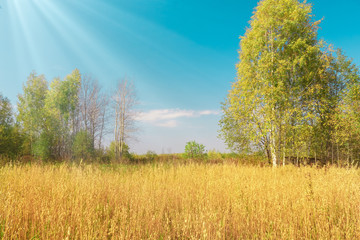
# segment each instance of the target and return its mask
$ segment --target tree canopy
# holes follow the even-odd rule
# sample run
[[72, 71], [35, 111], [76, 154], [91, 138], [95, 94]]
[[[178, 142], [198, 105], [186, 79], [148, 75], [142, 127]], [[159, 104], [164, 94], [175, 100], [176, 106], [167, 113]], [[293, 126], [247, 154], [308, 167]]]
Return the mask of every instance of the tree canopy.
[[256, 151], [262, 151], [275, 166], [288, 157], [305, 158], [316, 158], [324, 160], [328, 160], [330, 156], [329, 152], [337, 141], [334, 130], [336, 129], [334, 118], [337, 114], [345, 114], [345, 109], [347, 96], [358, 88], [359, 82], [359, 76], [356, 66], [339, 51], [335, 51], [323, 41], [318, 39], [317, 30], [321, 21], [314, 21], [311, 5], [297, 0], [264, 0], [259, 2], [250, 21], [250, 26], [240, 41], [239, 62], [236, 66], [237, 70], [237, 81], [234, 82], [226, 100], [223, 104], [223, 116], [220, 122], [221, 128], [221, 135], [230, 148], [243, 152]]

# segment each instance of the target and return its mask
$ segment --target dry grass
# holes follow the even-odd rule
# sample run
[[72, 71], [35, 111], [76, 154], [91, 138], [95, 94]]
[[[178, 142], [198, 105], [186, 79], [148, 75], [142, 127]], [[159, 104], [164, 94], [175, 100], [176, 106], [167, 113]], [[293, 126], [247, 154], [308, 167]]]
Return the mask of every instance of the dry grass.
[[199, 165], [191, 164], [180, 166], [164, 166], [119, 167], [115, 169], [105, 169], [92, 165], [80, 167], [63, 165], [59, 166], [8, 166], [0, 169], [0, 238], [9, 239], [157, 239], [337, 239], [360, 239], [360, 170], [334, 168], [320, 169], [287, 167], [278, 169], [227, 165]]

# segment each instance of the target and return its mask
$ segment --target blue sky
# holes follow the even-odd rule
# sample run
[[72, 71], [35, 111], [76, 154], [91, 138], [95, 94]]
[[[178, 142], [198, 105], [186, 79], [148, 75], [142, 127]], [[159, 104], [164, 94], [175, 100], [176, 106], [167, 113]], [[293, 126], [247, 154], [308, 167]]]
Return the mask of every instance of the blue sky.
[[[44, 75], [49, 81], [58, 76], [62, 78], [77, 67], [83, 74], [91, 75], [99, 80], [105, 92], [111, 93], [118, 80], [126, 77], [134, 81], [139, 99], [142, 119], [139, 123], [140, 130], [137, 134], [137, 140], [130, 143], [132, 151], [142, 153], [152, 149], [158, 152], [182, 152], [187, 141], [195, 140], [205, 145], [207, 149], [225, 150], [225, 145], [217, 138], [221, 104], [235, 77], [235, 65], [238, 60], [239, 38], [245, 31], [257, 1], [253, 0], [234, 1], [143, 0], [0, 0], [0, 92], [16, 104], [18, 94], [22, 92], [22, 85], [32, 70]], [[337, 1], [307, 1], [314, 3], [315, 19], [324, 19], [318, 36], [340, 48], [359, 65], [360, 61], [360, 0]]]

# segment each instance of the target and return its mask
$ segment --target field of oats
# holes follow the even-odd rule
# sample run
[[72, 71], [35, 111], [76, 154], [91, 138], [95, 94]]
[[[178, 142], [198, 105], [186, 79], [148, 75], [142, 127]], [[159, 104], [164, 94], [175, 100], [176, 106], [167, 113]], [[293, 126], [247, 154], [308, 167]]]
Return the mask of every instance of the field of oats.
[[319, 169], [307, 167], [280, 167], [276, 169], [233, 165], [228, 164], [222, 165], [188, 164], [178, 166], [160, 165], [126, 166], [122, 165], [104, 166], [88, 165], [82, 166], [60, 165], [4, 166], [0, 170], [0, 238], [7, 239], [332, 239], [360, 239], [360, 170], [330, 167]]

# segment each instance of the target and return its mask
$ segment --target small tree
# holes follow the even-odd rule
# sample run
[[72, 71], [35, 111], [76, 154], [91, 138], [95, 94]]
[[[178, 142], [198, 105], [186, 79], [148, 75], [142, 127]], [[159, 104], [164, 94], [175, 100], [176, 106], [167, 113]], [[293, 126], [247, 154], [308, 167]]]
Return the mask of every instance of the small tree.
[[205, 153], [205, 146], [194, 141], [189, 141], [191, 142], [187, 142], [185, 148], [185, 152], [184, 154], [186, 158], [200, 158], [204, 157]]

